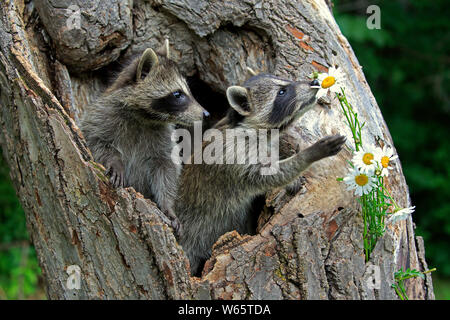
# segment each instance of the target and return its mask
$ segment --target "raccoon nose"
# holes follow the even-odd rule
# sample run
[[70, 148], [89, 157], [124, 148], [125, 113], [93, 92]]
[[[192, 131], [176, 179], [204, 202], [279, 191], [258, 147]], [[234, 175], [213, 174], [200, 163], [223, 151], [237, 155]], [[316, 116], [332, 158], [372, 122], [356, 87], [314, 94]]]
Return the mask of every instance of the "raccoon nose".
[[314, 79], [314, 80], [310, 82], [310, 87], [315, 88], [320, 88], [320, 84], [318, 80], [316, 79]]
[[210, 115], [210, 113], [208, 111], [204, 110], [203, 112], [203, 116], [204, 118], [208, 118]]

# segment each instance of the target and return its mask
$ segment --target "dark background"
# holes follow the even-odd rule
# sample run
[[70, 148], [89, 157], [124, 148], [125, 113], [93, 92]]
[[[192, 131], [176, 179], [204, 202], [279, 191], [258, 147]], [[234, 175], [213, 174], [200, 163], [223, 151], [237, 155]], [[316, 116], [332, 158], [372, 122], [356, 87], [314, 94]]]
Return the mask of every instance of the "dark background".
[[[450, 58], [449, 5], [447, 0], [386, 0], [382, 1], [350, 0], [335, 0], [333, 12], [341, 29], [350, 42], [357, 56], [390, 130], [409, 186], [413, 205], [417, 206], [413, 218], [417, 226], [416, 233], [425, 239], [427, 261], [430, 268], [436, 267], [437, 271], [433, 273], [436, 297], [440, 299], [450, 299], [450, 158], [450, 100], [449, 93], [450, 73], [449, 68]], [[35, 251], [29, 241], [25, 224], [25, 217], [10, 182], [7, 166], [1, 158], [0, 163], [0, 299], [15, 299], [20, 298], [33, 299], [45, 298]], [[370, 30], [366, 27], [367, 7], [374, 4], [381, 8], [381, 30]]]

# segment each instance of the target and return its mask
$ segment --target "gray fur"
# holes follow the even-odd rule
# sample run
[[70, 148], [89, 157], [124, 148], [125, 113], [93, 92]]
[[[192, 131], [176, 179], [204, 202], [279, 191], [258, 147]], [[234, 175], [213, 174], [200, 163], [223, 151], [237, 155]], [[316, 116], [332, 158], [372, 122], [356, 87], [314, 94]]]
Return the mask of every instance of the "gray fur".
[[[175, 204], [175, 211], [183, 226], [184, 231], [179, 241], [188, 256], [193, 274], [198, 274], [200, 263], [210, 257], [212, 245], [219, 237], [228, 231], [235, 230], [242, 234], [250, 232], [247, 228], [250, 209], [254, 199], [277, 187], [282, 187], [295, 182], [309, 165], [323, 158], [337, 154], [345, 140], [343, 136], [333, 136], [321, 140], [312, 146], [285, 159], [280, 160], [278, 173], [264, 176], [260, 174], [261, 164], [239, 164], [186, 164], [181, 174], [177, 200]], [[294, 82], [269, 75], [258, 75], [248, 80], [243, 87], [232, 87], [228, 89], [227, 94], [230, 104], [235, 109], [215, 126], [226, 136], [226, 129], [232, 128], [277, 129], [283, 130], [313, 106], [316, 102], [315, 95], [317, 90], [311, 88], [309, 82]], [[295, 97], [287, 102], [287, 106], [294, 111], [276, 123], [269, 121], [277, 93], [281, 88], [293, 84], [295, 88]], [[247, 144], [247, 148], [255, 148], [256, 144]], [[226, 149], [224, 145], [223, 152], [224, 158]], [[287, 148], [280, 147], [280, 152]], [[204, 142], [203, 149], [208, 144]], [[202, 149], [194, 152], [203, 152]]]
[[[171, 139], [175, 124], [190, 125], [202, 119], [204, 110], [196, 101], [192, 95], [183, 76], [179, 72], [174, 62], [168, 59], [163, 55], [155, 55], [152, 49], [147, 49], [145, 53], [131, 62], [119, 75], [116, 80], [100, 99], [86, 109], [81, 122], [81, 129], [95, 160], [105, 166], [110, 177], [110, 182], [116, 187], [132, 187], [146, 197], [152, 199], [172, 221], [172, 225], [179, 231], [179, 224], [173, 212], [173, 200], [176, 194], [177, 182], [181, 167], [172, 161], [171, 154], [174, 143]], [[156, 110], [152, 109], [152, 103], [169, 95], [177, 90], [182, 91], [189, 98], [187, 108], [179, 112], [168, 112], [160, 108]], [[142, 73], [142, 77], [135, 79]]]

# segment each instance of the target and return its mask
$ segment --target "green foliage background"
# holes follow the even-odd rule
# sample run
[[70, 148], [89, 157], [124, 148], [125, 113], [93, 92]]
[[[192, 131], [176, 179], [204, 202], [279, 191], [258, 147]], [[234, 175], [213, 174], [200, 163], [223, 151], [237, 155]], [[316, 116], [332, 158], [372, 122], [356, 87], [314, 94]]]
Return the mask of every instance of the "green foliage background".
[[[449, 19], [450, 13], [448, 1], [442, 0], [393, 0], [375, 1], [335, 0], [334, 5], [334, 15], [343, 33], [348, 39], [361, 65], [371, 88], [377, 100], [394, 141], [410, 191], [412, 201], [417, 211], [413, 214], [417, 234], [425, 237], [426, 257], [430, 268], [436, 267], [437, 271], [433, 275], [437, 298], [450, 299], [450, 162], [450, 68], [450, 36]], [[372, 4], [379, 5], [381, 16], [381, 29], [370, 30], [366, 26], [366, 21], [369, 16], [366, 12], [367, 7]]]
[[[425, 238], [427, 260], [430, 266], [439, 269], [433, 275], [437, 298], [450, 300], [450, 201], [450, 99], [448, 95], [450, 79], [450, 41], [449, 22], [450, 10], [446, 0], [390, 0], [378, 1], [356, 0], [334, 0], [334, 14], [344, 34], [349, 40], [357, 56], [393, 137], [410, 190], [413, 204], [417, 206], [414, 216], [418, 234]], [[2, 158], [0, 162], [0, 299], [35, 298], [45, 298], [40, 280], [40, 271], [34, 249], [29, 244], [24, 215], [10, 182], [7, 168]], [[366, 26], [366, 8], [373, 3], [381, 8], [381, 30], [369, 30]]]
[[0, 154], [0, 299], [37, 299], [46, 298], [39, 280], [41, 272], [39, 268], [35, 251], [33, 247], [30, 243], [28, 234], [26, 229], [25, 216], [11, 183], [9, 176], [9, 169]]

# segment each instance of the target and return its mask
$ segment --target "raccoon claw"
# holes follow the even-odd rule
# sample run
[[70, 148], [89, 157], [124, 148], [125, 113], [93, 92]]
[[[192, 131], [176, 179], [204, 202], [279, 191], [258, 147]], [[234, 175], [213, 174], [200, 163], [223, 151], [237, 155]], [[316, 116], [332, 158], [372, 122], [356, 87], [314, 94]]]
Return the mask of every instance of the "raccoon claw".
[[311, 147], [314, 148], [313, 155], [314, 161], [316, 161], [328, 157], [333, 156], [340, 152], [346, 140], [345, 136], [338, 135], [333, 136], [329, 136], [322, 139]]
[[124, 167], [121, 161], [119, 160], [114, 160], [107, 164], [106, 171], [106, 175], [110, 176], [109, 182], [116, 188], [125, 186], [124, 185]]
[[174, 230], [175, 234], [177, 238], [181, 237], [183, 230], [182, 226], [178, 219], [176, 217], [175, 219], [171, 219], [171, 226]]
[[303, 177], [301, 177], [291, 183], [285, 187], [286, 193], [291, 196], [293, 196], [297, 194], [304, 186], [306, 182], [306, 179]]
[[123, 175], [119, 173], [115, 172], [111, 175], [110, 182], [115, 188], [123, 187]]
[[178, 239], [182, 234], [182, 225], [181, 223], [173, 211], [168, 205], [166, 201], [164, 207], [163, 205], [162, 209], [163, 214], [164, 212], [165, 218], [169, 220], [168, 224], [173, 228], [176, 236]]

